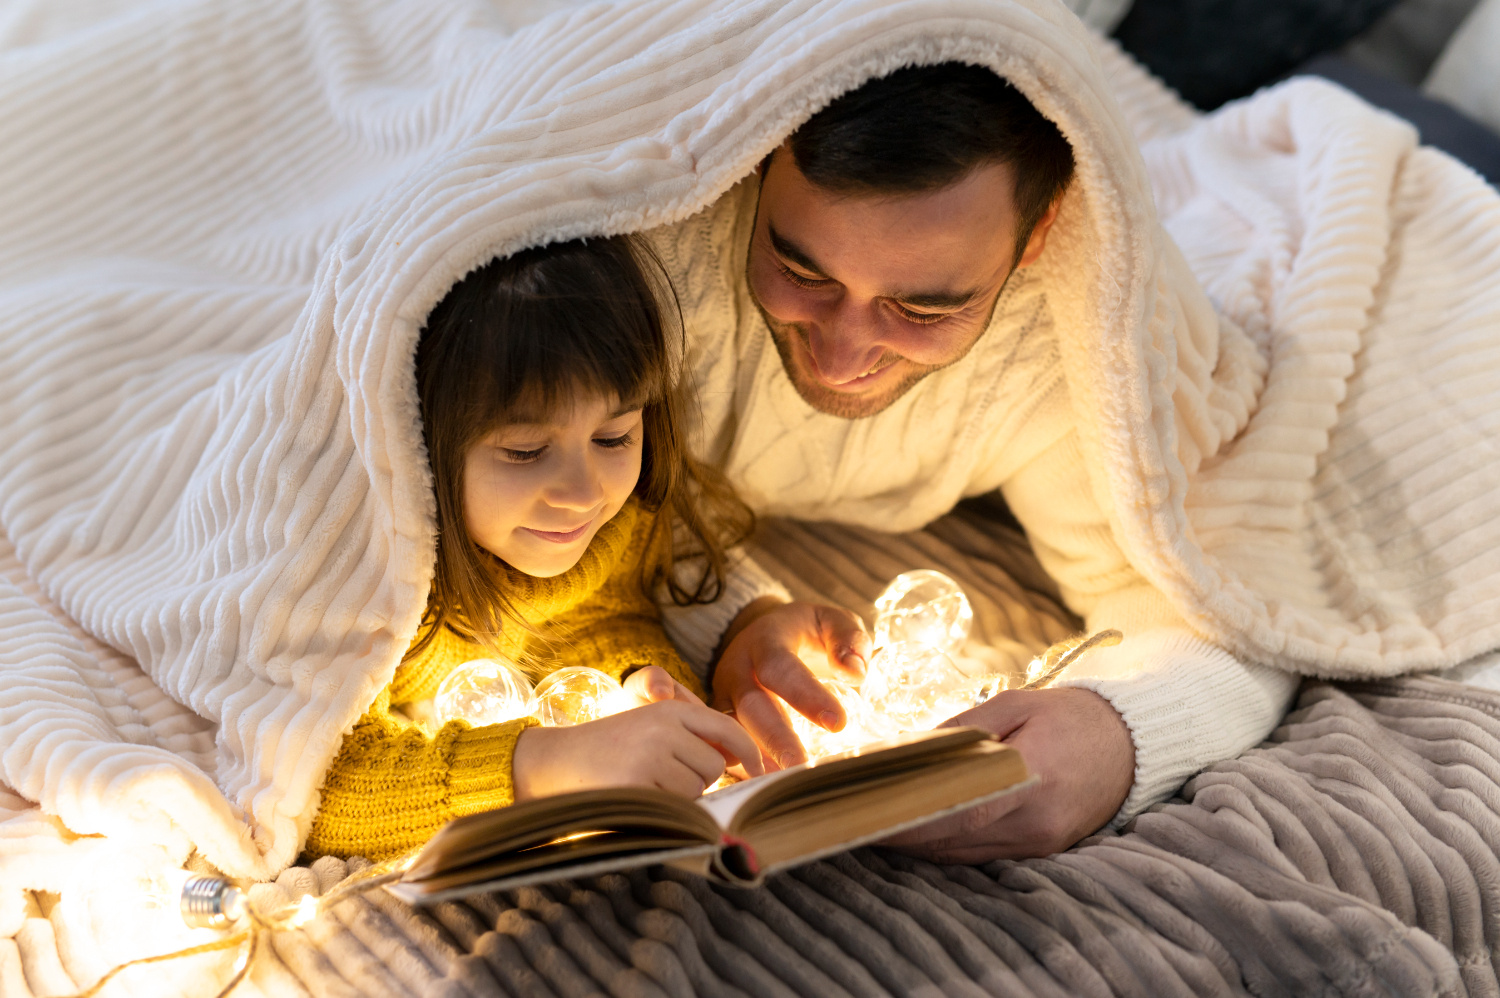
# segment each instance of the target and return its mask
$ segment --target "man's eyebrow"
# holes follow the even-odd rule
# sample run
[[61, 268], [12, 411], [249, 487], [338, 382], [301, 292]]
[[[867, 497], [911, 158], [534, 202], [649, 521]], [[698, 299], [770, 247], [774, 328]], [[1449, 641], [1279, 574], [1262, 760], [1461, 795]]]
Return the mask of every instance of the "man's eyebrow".
[[793, 243], [781, 236], [768, 221], [767, 226], [768, 235], [773, 247], [778, 254], [790, 261], [807, 270], [820, 275], [827, 275], [825, 271], [803, 251]]
[[980, 295], [979, 288], [967, 291], [957, 292], [926, 292], [905, 294], [899, 293], [888, 296], [903, 305], [921, 308], [948, 309], [958, 309], [969, 304]]

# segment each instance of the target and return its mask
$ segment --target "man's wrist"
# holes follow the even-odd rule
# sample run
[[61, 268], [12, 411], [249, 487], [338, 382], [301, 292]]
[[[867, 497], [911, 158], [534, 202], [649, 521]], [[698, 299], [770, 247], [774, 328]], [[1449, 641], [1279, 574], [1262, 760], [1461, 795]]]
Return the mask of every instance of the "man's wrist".
[[712, 696], [712, 685], [719, 662], [725, 652], [735, 638], [759, 618], [787, 604], [786, 600], [774, 595], [769, 595], [756, 598], [742, 608], [731, 621], [722, 636], [710, 659], [706, 680], [710, 696]]

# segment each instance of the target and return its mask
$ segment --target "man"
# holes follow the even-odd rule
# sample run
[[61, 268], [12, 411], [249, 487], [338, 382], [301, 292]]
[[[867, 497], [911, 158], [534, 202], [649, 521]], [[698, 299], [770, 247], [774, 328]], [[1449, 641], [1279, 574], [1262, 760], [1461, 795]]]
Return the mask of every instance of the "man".
[[[1050, 853], [1173, 792], [1193, 770], [1260, 741], [1283, 711], [1296, 681], [1277, 670], [1246, 666], [1201, 639], [1124, 558], [1089, 487], [1047, 307], [1046, 290], [1025, 269], [1042, 256], [1074, 167], [1068, 143], [1015, 89], [987, 70], [953, 63], [898, 71], [841, 97], [806, 123], [748, 179], [693, 220], [653, 234], [682, 299], [705, 424], [698, 452], [722, 468], [759, 511], [815, 518], [836, 498], [840, 516], [887, 529], [910, 529], [941, 513], [905, 495], [911, 483], [947, 477], [953, 499], [999, 488], [1033, 540], [1039, 557], [1091, 630], [1117, 626], [1131, 637], [1088, 674], [1069, 674], [1048, 690], [1004, 693], [954, 720], [990, 728], [1019, 748], [1041, 780], [1035, 789], [904, 837], [907, 846], [960, 862]], [[800, 762], [801, 751], [772, 692], [832, 728], [842, 723], [842, 711], [801, 662], [774, 647], [799, 647], [857, 675], [868, 647], [853, 615], [828, 608], [798, 616], [778, 611], [779, 598], [767, 594], [745, 604], [730, 627], [713, 679], [717, 703], [733, 710], [775, 762]]]

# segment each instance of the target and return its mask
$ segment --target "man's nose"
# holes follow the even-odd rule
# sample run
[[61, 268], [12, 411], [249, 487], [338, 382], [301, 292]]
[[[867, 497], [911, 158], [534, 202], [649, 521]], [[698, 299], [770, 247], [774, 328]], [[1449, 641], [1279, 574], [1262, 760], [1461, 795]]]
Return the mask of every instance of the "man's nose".
[[864, 374], [880, 360], [885, 351], [874, 325], [865, 309], [845, 306], [838, 309], [810, 330], [808, 344], [818, 375], [829, 384], [839, 385], [856, 379]]

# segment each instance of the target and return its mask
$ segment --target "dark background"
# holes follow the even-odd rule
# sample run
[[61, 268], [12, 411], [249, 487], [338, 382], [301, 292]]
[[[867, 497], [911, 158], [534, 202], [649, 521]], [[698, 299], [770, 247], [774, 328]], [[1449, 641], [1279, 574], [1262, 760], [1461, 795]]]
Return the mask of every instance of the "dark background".
[[1418, 127], [1423, 142], [1446, 150], [1494, 184], [1500, 185], [1500, 136], [1447, 104], [1426, 97], [1417, 89], [1455, 28], [1473, 5], [1470, 0], [1143, 0], [1136, 0], [1112, 33], [1119, 44], [1190, 103], [1207, 111], [1293, 74], [1308, 73], [1336, 81], [1374, 104], [1402, 116]]

